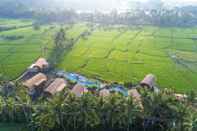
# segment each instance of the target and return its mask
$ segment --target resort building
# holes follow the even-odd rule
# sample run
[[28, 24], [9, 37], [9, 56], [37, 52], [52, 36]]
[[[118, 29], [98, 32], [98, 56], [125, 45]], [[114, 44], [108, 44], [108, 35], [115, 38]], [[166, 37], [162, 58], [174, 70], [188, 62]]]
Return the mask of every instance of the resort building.
[[156, 82], [155, 76], [153, 74], [149, 74], [145, 76], [145, 77], [140, 83], [141, 86], [146, 87], [153, 89], [155, 85], [155, 80]]
[[45, 93], [49, 93], [47, 94], [53, 95], [57, 93], [62, 91], [67, 85], [67, 83], [64, 79], [60, 78], [56, 78], [44, 91]]
[[79, 84], [76, 84], [71, 91], [73, 93], [78, 97], [81, 97], [83, 94], [88, 92], [88, 89], [85, 87]]
[[31, 89], [35, 88], [40, 87], [47, 81], [47, 76], [46, 75], [42, 73], [38, 73], [38, 74], [29, 79], [24, 82], [23, 81], [23, 85], [27, 87], [27, 88], [31, 90]]

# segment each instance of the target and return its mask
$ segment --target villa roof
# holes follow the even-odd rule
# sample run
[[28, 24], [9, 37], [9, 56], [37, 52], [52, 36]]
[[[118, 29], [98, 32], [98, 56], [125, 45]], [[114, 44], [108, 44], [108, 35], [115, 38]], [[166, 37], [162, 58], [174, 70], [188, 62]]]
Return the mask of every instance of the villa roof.
[[79, 84], [76, 84], [71, 91], [71, 92], [75, 94], [76, 96], [81, 97], [83, 94], [88, 92], [88, 89], [85, 89], [87, 88]]
[[134, 102], [138, 104], [141, 109], [143, 109], [142, 101], [141, 96], [137, 90], [138, 89], [132, 89], [128, 91], [129, 96], [131, 96], [132, 97]]
[[99, 96], [105, 97], [110, 95], [110, 91], [106, 89], [102, 89], [99, 93]]
[[183, 94], [175, 94], [173, 95], [177, 98], [176, 99], [181, 101], [185, 99], [186, 97], [187, 99], [187, 95]]
[[153, 88], [155, 84], [155, 76], [153, 74], [149, 74], [147, 75], [146, 75], [144, 79], [141, 81], [140, 85], [150, 87], [148, 88]]
[[137, 101], [141, 101], [141, 96], [137, 90], [138, 89], [132, 89], [128, 91], [129, 96], [130, 96]]
[[49, 66], [49, 64], [45, 58], [40, 58], [30, 67], [40, 67], [38, 68], [42, 69]]
[[29, 79], [22, 84], [30, 89], [32, 89], [32, 88], [40, 86], [42, 83], [47, 81], [47, 76], [42, 73], [38, 73], [38, 74]]
[[61, 78], [57, 78], [43, 91], [50, 93], [52, 95], [53, 95], [58, 92], [61, 92], [66, 86], [67, 85], [65, 80]]

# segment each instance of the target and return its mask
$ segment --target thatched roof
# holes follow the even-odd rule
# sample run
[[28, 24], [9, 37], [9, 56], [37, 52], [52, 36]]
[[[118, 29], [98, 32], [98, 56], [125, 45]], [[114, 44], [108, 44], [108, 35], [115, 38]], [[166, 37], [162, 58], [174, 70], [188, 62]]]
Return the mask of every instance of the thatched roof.
[[40, 86], [42, 84], [47, 81], [47, 76], [42, 73], [38, 73], [38, 74], [34, 76], [28, 80], [23, 83], [23, 85], [29, 88], [29, 89], [33, 89], [32, 88]]
[[128, 91], [129, 97], [130, 95], [133, 99], [133, 101], [137, 103], [142, 110], [143, 108], [141, 96], [137, 90], [138, 89], [132, 89]]
[[44, 91], [52, 95], [53, 95], [58, 92], [62, 91], [66, 86], [67, 85], [65, 80], [61, 78], [58, 78], [54, 80]]
[[146, 86], [150, 88], [153, 88], [155, 85], [155, 76], [153, 74], [150, 74], [146, 75], [144, 79], [141, 81], [140, 85], [142, 86]]
[[106, 89], [102, 89], [99, 93], [99, 96], [105, 97], [110, 95], [110, 91]]
[[71, 92], [75, 94], [76, 96], [81, 97], [83, 94], [88, 92], [88, 89], [85, 89], [87, 88], [79, 84], [76, 84], [73, 88]]
[[174, 94], [174, 96], [175, 96], [177, 100], [182, 101], [187, 98], [187, 95], [183, 94]]
[[41, 69], [46, 68], [50, 65], [49, 64], [45, 58], [40, 58], [30, 67], [37, 67]]
[[137, 90], [138, 89], [132, 89], [128, 91], [129, 96], [131, 96], [134, 100], [141, 101], [141, 96]]

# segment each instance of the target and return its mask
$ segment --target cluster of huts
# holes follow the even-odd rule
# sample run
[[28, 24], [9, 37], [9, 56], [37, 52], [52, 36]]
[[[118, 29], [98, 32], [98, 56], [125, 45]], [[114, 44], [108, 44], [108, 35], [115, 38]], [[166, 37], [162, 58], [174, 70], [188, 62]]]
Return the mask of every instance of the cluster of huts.
[[[42, 94], [49, 96], [53, 96], [55, 94], [64, 90], [64, 88], [68, 88], [70, 89], [72, 93], [79, 97], [88, 92], [93, 92], [93, 93], [103, 97], [110, 95], [112, 93], [116, 92], [121, 94], [125, 96], [129, 96], [129, 95], [133, 96], [136, 100], [140, 100], [140, 95], [137, 90], [138, 89], [132, 88], [129, 90], [124, 87], [124, 86], [117, 84], [105, 84], [97, 80], [92, 80], [88, 79], [85, 77], [75, 73], [69, 73], [62, 71], [57, 71], [54, 73], [48, 73], [48, 71], [50, 67], [50, 65], [45, 58], [39, 58], [35, 63], [31, 65], [23, 75], [22, 75], [20, 79], [22, 80], [23, 85], [29, 89], [29, 94], [34, 98], [38, 97], [41, 93]], [[141, 81], [140, 85], [144, 87], [147, 87], [155, 90], [155, 79], [154, 75], [150, 74], [149, 74]]]
[[40, 94], [53, 95], [58, 92], [62, 91], [67, 85], [67, 81], [62, 78], [57, 78], [53, 77], [47, 73], [50, 67], [50, 65], [47, 61], [47, 60], [43, 58], [39, 58], [35, 63], [30, 66], [27, 70], [20, 78], [20, 81], [21, 79], [23, 85], [28, 88], [30, 96], [32, 96], [32, 98], [35, 98], [39, 96]]
[[[28, 88], [30, 96], [34, 99], [42, 94], [49, 96], [53, 96], [55, 94], [64, 90], [64, 88], [69, 88], [73, 94], [74, 94], [79, 97], [83, 95], [84, 93], [91, 92], [97, 95], [104, 97], [108, 96], [112, 93], [119, 93], [125, 96], [132, 96], [137, 102], [141, 102], [141, 97], [138, 91], [135, 87], [128, 89], [121, 85], [117, 84], [105, 84], [97, 80], [92, 80], [88, 79], [85, 77], [75, 73], [69, 73], [62, 71], [56, 71], [52, 73], [48, 73], [49, 71], [50, 65], [47, 61], [47, 60], [43, 58], [39, 58], [35, 63], [30, 66], [24, 74], [20, 78], [24, 86]], [[151, 74], [148, 74], [140, 83], [141, 87], [146, 87], [156, 92], [160, 91], [159, 90], [155, 85], [155, 76]]]

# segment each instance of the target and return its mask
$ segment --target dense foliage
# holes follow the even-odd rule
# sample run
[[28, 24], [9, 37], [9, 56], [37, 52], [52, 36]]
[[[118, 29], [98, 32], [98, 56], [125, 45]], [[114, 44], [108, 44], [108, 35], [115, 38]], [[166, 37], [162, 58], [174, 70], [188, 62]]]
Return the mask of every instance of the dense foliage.
[[[142, 101], [144, 108], [142, 109], [135, 103], [131, 97], [128, 98], [120, 95], [121, 94], [113, 94], [107, 97], [100, 97], [90, 94], [86, 94], [81, 97], [77, 97], [72, 94], [67, 90], [51, 98], [40, 98], [40, 100], [33, 102], [30, 100], [26, 90], [19, 85], [17, 89], [13, 88], [13, 92], [8, 94], [2, 93], [0, 99], [0, 122], [25, 124], [28, 128], [32, 130], [45, 131], [63, 131], [70, 130], [68, 131], [83, 130], [96, 130], [100, 131], [121, 130], [145, 130], [150, 131], [154, 130], [158, 130], [191, 131], [195, 131], [197, 128], [197, 115], [195, 94], [190, 95], [190, 99], [186, 99], [182, 101], [178, 101], [173, 95], [173, 91], [165, 90], [158, 94], [155, 94], [147, 90], [140, 90], [142, 97]], [[1, 92], [6, 88], [2, 88]]]

